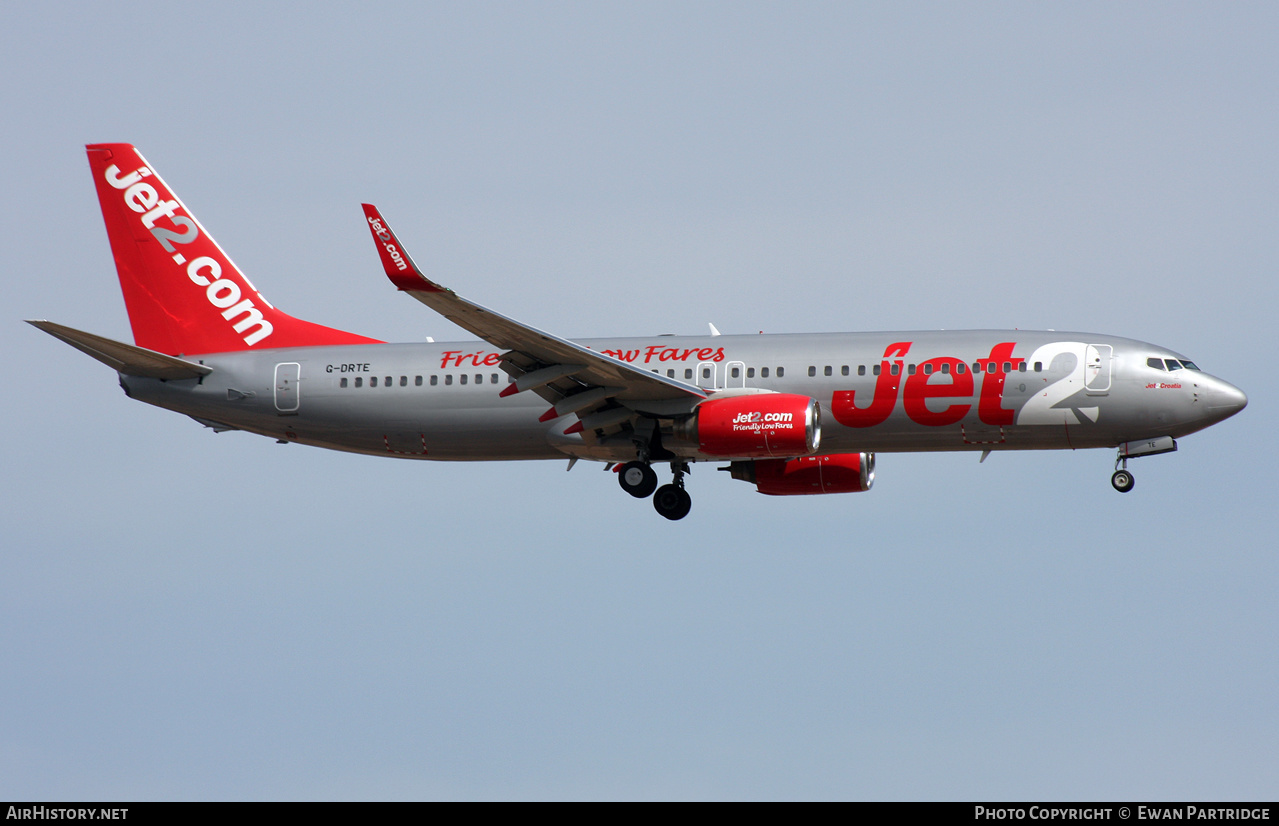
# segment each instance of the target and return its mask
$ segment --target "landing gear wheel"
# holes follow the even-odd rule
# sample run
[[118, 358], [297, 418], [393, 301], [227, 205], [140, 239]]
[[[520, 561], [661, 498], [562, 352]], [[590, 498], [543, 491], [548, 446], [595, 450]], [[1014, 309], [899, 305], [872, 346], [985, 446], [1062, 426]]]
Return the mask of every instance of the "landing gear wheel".
[[1117, 470], [1112, 476], [1111, 482], [1113, 487], [1119, 492], [1124, 493], [1131, 491], [1133, 489], [1135, 482], [1133, 475], [1125, 469], [1123, 470]]
[[617, 474], [620, 486], [628, 493], [637, 498], [645, 498], [651, 495], [657, 487], [658, 481], [657, 475], [648, 464], [637, 461], [625, 463]]
[[667, 484], [657, 489], [653, 499], [654, 508], [661, 515], [670, 520], [678, 520], [684, 518], [691, 510], [691, 496], [681, 487], [675, 484]]

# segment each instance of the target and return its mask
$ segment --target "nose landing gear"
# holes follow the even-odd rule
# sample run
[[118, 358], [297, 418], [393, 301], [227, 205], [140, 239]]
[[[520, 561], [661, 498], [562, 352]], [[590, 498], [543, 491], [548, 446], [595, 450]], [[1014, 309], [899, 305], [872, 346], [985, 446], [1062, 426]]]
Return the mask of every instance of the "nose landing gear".
[[1127, 468], [1128, 454], [1122, 446], [1116, 458], [1115, 465], [1116, 469], [1111, 478], [1111, 483], [1115, 490], [1122, 493], [1127, 493], [1133, 489], [1135, 482], [1134, 476]]
[[1173, 452], [1177, 450], [1177, 443], [1172, 437], [1163, 436], [1144, 440], [1125, 442], [1119, 445], [1115, 465], [1116, 469], [1111, 478], [1112, 486], [1121, 493], [1127, 493], [1133, 489], [1135, 482], [1133, 474], [1127, 469], [1127, 462], [1129, 458]]

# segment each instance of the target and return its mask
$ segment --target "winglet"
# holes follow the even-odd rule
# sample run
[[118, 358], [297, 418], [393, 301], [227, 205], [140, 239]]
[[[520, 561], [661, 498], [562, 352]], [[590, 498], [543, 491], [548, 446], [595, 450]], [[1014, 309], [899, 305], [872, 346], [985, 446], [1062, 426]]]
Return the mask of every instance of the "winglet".
[[362, 207], [386, 274], [389, 279], [399, 290], [413, 290], [431, 292], [443, 292], [447, 290], [424, 276], [409, 255], [374, 205], [365, 203]]

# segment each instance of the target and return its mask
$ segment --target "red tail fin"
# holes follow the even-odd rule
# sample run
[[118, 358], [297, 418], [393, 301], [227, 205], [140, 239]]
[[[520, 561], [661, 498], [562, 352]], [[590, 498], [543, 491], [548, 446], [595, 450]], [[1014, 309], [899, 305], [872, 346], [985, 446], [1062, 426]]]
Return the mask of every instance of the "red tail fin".
[[373, 339], [296, 319], [274, 308], [253, 286], [132, 144], [99, 144], [86, 146], [136, 345], [173, 355], [301, 346], [378, 343]]

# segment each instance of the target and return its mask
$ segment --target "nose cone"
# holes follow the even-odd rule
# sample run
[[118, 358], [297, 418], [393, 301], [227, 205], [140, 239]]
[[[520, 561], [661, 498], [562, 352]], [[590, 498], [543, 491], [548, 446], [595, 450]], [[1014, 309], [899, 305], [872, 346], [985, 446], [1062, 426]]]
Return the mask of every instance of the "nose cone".
[[1208, 392], [1206, 402], [1210, 414], [1215, 421], [1223, 420], [1239, 412], [1245, 408], [1248, 402], [1247, 396], [1243, 391], [1229, 383], [1214, 377]]

